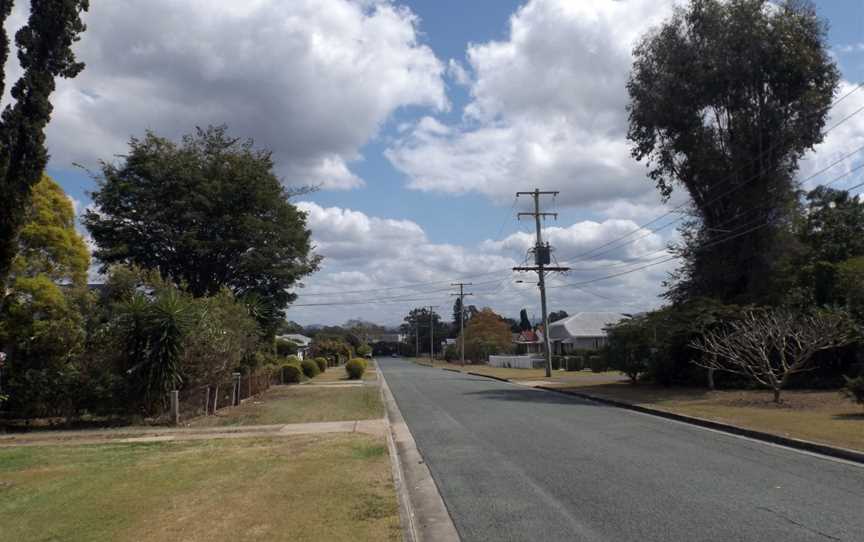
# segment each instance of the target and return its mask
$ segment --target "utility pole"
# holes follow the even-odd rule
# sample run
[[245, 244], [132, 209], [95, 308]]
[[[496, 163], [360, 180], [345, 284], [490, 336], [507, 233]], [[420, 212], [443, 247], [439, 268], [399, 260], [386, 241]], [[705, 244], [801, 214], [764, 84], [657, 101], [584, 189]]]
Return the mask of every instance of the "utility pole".
[[415, 358], [419, 358], [419, 320], [415, 320]]
[[430, 362], [434, 367], [434, 308], [437, 308], [437, 306], [429, 306], [430, 312]]
[[461, 353], [460, 357], [462, 366], [465, 366], [465, 355], [464, 318], [465, 309], [464, 304], [464, 297], [473, 295], [473, 293], [464, 293], [464, 286], [469, 286], [473, 283], [463, 283], [451, 283], [451, 286], [459, 286], [459, 294], [453, 293], [450, 295], [459, 297], [460, 305], [460, 333]]
[[546, 271], [559, 272], [568, 271], [569, 267], [551, 266], [551, 249], [548, 243], [544, 244], [542, 240], [541, 218], [549, 216], [557, 218], [557, 213], [541, 212], [539, 200], [541, 195], [548, 195], [557, 196], [558, 191], [542, 191], [537, 189], [529, 192], [517, 192], [516, 196], [529, 195], [533, 197], [534, 212], [520, 212], [516, 215], [521, 219], [522, 216], [533, 216], [535, 220], [536, 234], [536, 243], [534, 248], [535, 266], [514, 267], [513, 271], [536, 271], [538, 275], [538, 286], [540, 291], [546, 368], [545, 373], [547, 377], [551, 377], [551, 350], [549, 334], [545, 282], [545, 275]]

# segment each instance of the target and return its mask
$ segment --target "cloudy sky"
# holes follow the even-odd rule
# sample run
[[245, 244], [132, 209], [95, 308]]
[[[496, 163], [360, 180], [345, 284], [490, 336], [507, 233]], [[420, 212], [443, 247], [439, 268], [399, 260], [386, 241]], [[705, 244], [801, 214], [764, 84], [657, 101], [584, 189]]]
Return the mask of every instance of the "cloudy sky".
[[[673, 2], [665, 0], [405, 0], [113, 0], [92, 3], [87, 32], [75, 49], [88, 68], [76, 79], [59, 83], [49, 132], [50, 171], [83, 210], [94, 182], [73, 164], [91, 168], [123, 152], [129, 137], [150, 130], [175, 138], [199, 125], [227, 123], [232, 133], [273, 150], [284, 184], [319, 184], [322, 189], [296, 202], [307, 213], [318, 253], [325, 257], [321, 272], [307, 279], [288, 317], [301, 323], [338, 323], [357, 317], [394, 325], [413, 306], [436, 305], [443, 314], [451, 315], [450, 281], [474, 282], [472, 303], [515, 317], [521, 307], [540, 315], [535, 276], [511, 273], [533, 242], [533, 222], [514, 218], [530, 201], [513, 197], [517, 190], [560, 190], [560, 195], [543, 203], [560, 218], [545, 224], [558, 261], [574, 267], [568, 275], [551, 278], [550, 309], [638, 311], [658, 306], [662, 280], [674, 266], [662, 250], [675, 233], [676, 213], [638, 229], [683, 201], [680, 193], [665, 207], [626, 144], [625, 88], [635, 39], [668, 16]], [[844, 79], [841, 95], [864, 76], [864, 3], [857, 0], [822, 0], [816, 6], [831, 25], [829, 40]], [[800, 175], [805, 178], [864, 143], [864, 113], [845, 120], [807, 160]], [[831, 111], [831, 126], [864, 106], [864, 89], [849, 96]], [[851, 158], [811, 179], [810, 184], [829, 181], [858, 164]], [[27, 3], [19, 1], [8, 29], [22, 23]], [[840, 188], [862, 181], [852, 174], [833, 184]]]

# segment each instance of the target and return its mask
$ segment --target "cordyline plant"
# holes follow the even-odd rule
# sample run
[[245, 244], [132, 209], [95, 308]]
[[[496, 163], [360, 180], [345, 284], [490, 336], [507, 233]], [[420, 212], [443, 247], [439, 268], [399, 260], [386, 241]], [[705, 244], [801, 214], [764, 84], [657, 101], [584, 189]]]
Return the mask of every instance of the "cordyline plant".
[[702, 337], [691, 342], [690, 346], [707, 354], [692, 363], [710, 370], [720, 370], [745, 376], [774, 391], [774, 403], [779, 403], [781, 391], [793, 374], [814, 369], [813, 356], [820, 351], [845, 346], [854, 340], [855, 335], [847, 320], [841, 315], [829, 313], [801, 314], [785, 310], [763, 310], [756, 309], [745, 312], [743, 318], [729, 323], [724, 327], [704, 333]]

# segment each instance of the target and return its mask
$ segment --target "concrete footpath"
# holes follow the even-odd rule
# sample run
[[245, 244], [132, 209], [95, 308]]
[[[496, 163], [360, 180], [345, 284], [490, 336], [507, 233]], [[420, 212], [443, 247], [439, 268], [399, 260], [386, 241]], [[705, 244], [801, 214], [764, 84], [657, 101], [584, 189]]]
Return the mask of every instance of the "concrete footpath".
[[177, 441], [265, 437], [283, 437], [295, 435], [323, 433], [360, 433], [383, 436], [387, 433], [386, 419], [289, 424], [186, 428], [180, 427], [152, 428], [154, 427], [71, 431], [52, 431], [21, 433], [0, 435], [0, 447], [67, 445]]

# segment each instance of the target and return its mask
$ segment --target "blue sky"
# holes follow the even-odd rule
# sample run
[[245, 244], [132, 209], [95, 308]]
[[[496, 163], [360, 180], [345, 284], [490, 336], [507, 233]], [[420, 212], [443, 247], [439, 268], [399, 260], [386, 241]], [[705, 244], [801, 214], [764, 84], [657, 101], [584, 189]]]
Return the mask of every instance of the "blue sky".
[[[548, 233], [562, 256], [586, 251], [667, 210], [626, 150], [623, 88], [633, 39], [669, 13], [668, 1], [484, 0], [418, 0], [401, 2], [334, 0], [262, 0], [246, 3], [157, 0], [145, 3], [116, 1], [92, 4], [88, 31], [77, 50], [88, 67], [77, 80], [60, 82], [48, 142], [53, 157], [48, 171], [83, 209], [94, 182], [72, 162], [89, 167], [122, 151], [127, 138], [149, 128], [174, 138], [200, 124], [228, 122], [233, 132], [274, 150], [285, 183], [320, 182], [322, 190], [301, 198], [326, 266], [307, 281], [298, 305], [347, 297], [307, 294], [367, 290], [350, 298], [359, 304], [296, 307], [290, 316], [302, 323], [337, 323], [357, 316], [394, 324], [414, 301], [365, 306], [358, 302], [387, 295], [411, 297], [435, 288], [398, 285], [451, 280], [508, 267], [523, 258], [532, 224], [514, 220], [513, 191], [535, 187], [561, 189], [561, 198], [548, 204], [562, 214]], [[568, 310], [639, 310], [656, 306], [660, 280], [672, 266], [664, 265], [591, 287], [590, 293], [562, 287], [551, 305]], [[830, 25], [829, 41], [846, 82], [859, 83], [864, 75], [864, 1], [824, 0], [815, 4]], [[502, 282], [480, 287], [477, 302], [513, 316], [522, 305], [536, 310], [536, 292], [505, 273], [490, 276]], [[670, 227], [603, 258], [582, 263], [599, 271], [560, 280], [589, 279], [608, 268], [660, 250], [675, 232]], [[805, 173], [864, 138], [864, 124], [854, 120], [833, 135], [801, 169]], [[242, 54], [222, 37], [228, 32], [246, 46]], [[864, 104], [856, 95], [847, 105]], [[444, 291], [440, 303], [451, 303]]]

